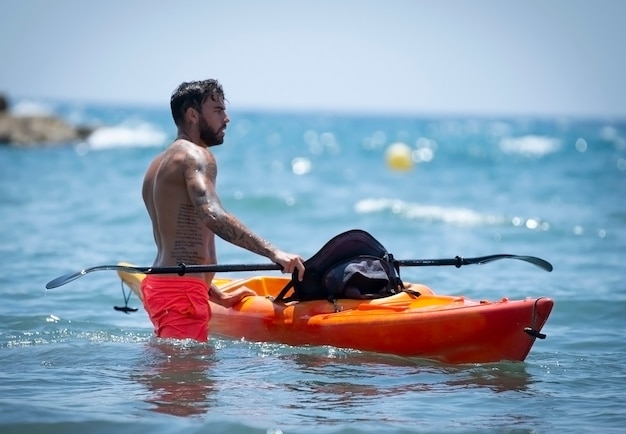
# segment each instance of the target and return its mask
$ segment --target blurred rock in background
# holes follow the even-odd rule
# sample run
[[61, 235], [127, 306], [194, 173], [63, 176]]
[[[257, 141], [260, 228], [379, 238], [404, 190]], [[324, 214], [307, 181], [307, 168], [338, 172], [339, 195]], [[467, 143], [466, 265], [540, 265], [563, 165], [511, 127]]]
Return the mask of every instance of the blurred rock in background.
[[10, 112], [8, 99], [6, 95], [0, 94], [0, 145], [28, 146], [39, 145], [65, 144], [83, 141], [93, 132], [94, 128], [86, 126], [75, 126], [71, 125], [62, 119], [51, 115], [15, 115]]

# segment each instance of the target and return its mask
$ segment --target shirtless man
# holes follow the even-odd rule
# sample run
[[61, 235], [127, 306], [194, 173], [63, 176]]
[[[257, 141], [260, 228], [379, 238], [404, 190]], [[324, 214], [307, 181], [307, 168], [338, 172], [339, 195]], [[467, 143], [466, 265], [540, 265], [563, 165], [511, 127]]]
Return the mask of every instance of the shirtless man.
[[[300, 256], [281, 251], [254, 233], [234, 216], [224, 209], [216, 192], [217, 163], [210, 147], [222, 144], [229, 119], [226, 112], [223, 88], [217, 80], [206, 80], [180, 84], [171, 97], [171, 114], [178, 129], [176, 140], [152, 161], [145, 175], [142, 192], [143, 198], [152, 222], [154, 238], [158, 249], [154, 267], [174, 266], [181, 263], [207, 265], [216, 263], [215, 235], [231, 243], [263, 256], [280, 265], [284, 273], [292, 273], [297, 270], [301, 280], [304, 272], [303, 260]], [[256, 295], [252, 290], [245, 288], [225, 294], [211, 283], [215, 273], [196, 273], [183, 276], [148, 275], [142, 285], [144, 305], [155, 328], [156, 335], [165, 338], [190, 338], [200, 341], [208, 340], [208, 326], [211, 313], [208, 299], [228, 307], [240, 302], [244, 296]]]

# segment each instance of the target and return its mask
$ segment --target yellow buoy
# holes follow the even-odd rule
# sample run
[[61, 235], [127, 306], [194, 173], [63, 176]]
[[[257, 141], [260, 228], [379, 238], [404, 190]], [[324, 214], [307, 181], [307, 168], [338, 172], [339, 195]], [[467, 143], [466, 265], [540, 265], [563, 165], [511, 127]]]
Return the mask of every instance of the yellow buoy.
[[386, 163], [390, 169], [398, 171], [407, 171], [413, 168], [414, 162], [412, 158], [412, 151], [410, 147], [404, 143], [397, 142], [390, 145], [385, 152]]

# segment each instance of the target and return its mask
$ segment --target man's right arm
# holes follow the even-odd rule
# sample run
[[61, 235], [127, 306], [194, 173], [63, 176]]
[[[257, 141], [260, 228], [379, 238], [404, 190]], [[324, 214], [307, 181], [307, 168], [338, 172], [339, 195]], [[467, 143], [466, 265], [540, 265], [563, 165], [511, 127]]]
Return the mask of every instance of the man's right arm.
[[214, 157], [208, 152], [198, 150], [188, 154], [186, 158], [185, 171], [185, 179], [189, 196], [194, 206], [198, 211], [204, 224], [216, 235], [228, 242], [268, 258], [283, 267], [283, 272], [290, 273], [296, 269], [300, 270], [300, 278], [302, 278], [304, 267], [302, 258], [297, 255], [287, 253], [280, 250], [250, 230], [234, 216], [224, 209], [216, 191], [215, 184], [217, 169]]

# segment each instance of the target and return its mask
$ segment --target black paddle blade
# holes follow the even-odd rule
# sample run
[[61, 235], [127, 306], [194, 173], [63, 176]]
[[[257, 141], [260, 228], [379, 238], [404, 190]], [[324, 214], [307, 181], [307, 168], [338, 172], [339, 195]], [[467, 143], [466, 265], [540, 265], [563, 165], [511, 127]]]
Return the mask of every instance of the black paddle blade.
[[553, 266], [547, 261], [543, 259], [537, 257], [529, 256], [507, 255], [491, 255], [480, 258], [474, 258], [474, 260], [468, 259], [464, 259], [464, 261], [470, 261], [466, 264], [480, 264], [487, 263], [492, 261], [506, 258], [513, 259], [521, 260], [532, 264], [549, 272], [553, 271]]
[[45, 285], [46, 289], [56, 288], [72, 281], [86, 274], [86, 270], [81, 270], [80, 272], [70, 273], [60, 276], [52, 280]]
[[89, 268], [76, 272], [63, 275], [56, 278], [46, 284], [46, 289], [52, 289], [64, 285], [85, 275], [92, 272], [106, 270], [125, 271], [129, 273], [145, 273], [150, 271], [150, 267], [136, 267], [121, 265], [103, 265]]
[[530, 263], [546, 271], [550, 272], [553, 270], [553, 266], [548, 262], [540, 258], [529, 256], [524, 256], [505, 254], [496, 254], [487, 256], [472, 258], [463, 258], [459, 256], [448, 259], [426, 259], [404, 260], [398, 260], [397, 263], [401, 266], [455, 266], [458, 268], [463, 265], [482, 264], [502, 259], [516, 259]]

